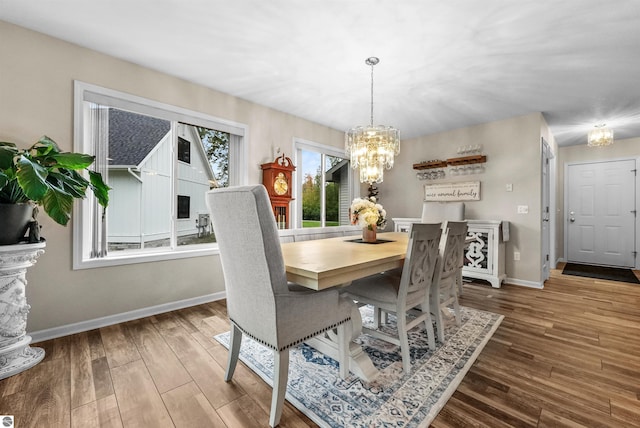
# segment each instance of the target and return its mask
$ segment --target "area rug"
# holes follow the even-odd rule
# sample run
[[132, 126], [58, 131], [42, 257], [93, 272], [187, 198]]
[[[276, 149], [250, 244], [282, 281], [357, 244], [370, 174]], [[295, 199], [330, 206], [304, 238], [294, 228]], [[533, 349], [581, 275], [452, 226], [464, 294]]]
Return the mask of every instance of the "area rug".
[[[451, 322], [445, 331], [446, 343], [438, 343], [434, 351], [429, 350], [425, 331], [417, 327], [409, 332], [412, 367], [411, 373], [404, 376], [398, 346], [364, 335], [359, 340], [376, 367], [381, 371], [377, 380], [367, 383], [351, 374], [345, 381], [340, 378], [336, 361], [303, 344], [291, 350], [287, 393], [286, 399], [309, 418], [322, 427], [427, 427], [436, 416], [453, 393], [502, 320], [504, 316], [462, 306], [462, 322], [460, 328]], [[273, 352], [244, 335], [239, 358], [271, 386], [273, 376]], [[373, 313], [371, 307], [362, 307], [361, 311], [364, 325], [371, 324]], [[215, 336], [218, 341], [229, 348], [229, 332]], [[385, 329], [393, 330], [395, 318], [389, 314], [389, 325]]]
[[615, 281], [640, 284], [640, 282], [631, 269], [607, 267], [582, 264], [572, 263], [566, 263], [562, 273], [568, 275], [587, 277]]

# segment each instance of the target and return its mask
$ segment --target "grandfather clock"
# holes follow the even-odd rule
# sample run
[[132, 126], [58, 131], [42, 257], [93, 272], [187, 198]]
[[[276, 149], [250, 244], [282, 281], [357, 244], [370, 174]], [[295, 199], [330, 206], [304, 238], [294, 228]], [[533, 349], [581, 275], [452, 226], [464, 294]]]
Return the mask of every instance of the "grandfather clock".
[[278, 229], [286, 229], [290, 227], [290, 203], [293, 199], [291, 195], [292, 172], [296, 169], [289, 158], [284, 155], [275, 158], [274, 162], [262, 164], [261, 167], [263, 171], [263, 184], [267, 189], [276, 221]]

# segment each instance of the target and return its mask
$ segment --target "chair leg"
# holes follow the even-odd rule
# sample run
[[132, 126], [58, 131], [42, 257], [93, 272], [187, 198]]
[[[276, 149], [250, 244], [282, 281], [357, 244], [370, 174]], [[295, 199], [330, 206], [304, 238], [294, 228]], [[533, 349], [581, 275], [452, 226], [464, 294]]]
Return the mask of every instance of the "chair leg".
[[424, 322], [427, 333], [428, 341], [428, 345], [430, 350], [435, 350], [435, 337], [433, 325], [433, 321], [431, 315], [430, 305], [426, 300], [421, 306], [421, 310], [425, 318]]
[[233, 376], [238, 360], [242, 336], [241, 330], [233, 324], [230, 333], [230, 343], [229, 350], [226, 373], [224, 378], [225, 382], [229, 382]]
[[430, 295], [430, 301], [431, 313], [435, 319], [436, 329], [438, 340], [442, 343], [444, 343], [444, 322], [440, 306], [440, 298], [439, 293], [436, 288], [436, 292]]
[[287, 385], [289, 361], [289, 350], [287, 349], [279, 352], [274, 350], [274, 366], [272, 400], [270, 414], [270, 426], [273, 427], [277, 426], [280, 420], [282, 414], [284, 403]]
[[386, 324], [387, 322], [387, 313], [379, 307], [373, 306], [374, 312], [374, 321], [373, 319], [374, 328], [377, 329], [381, 327], [381, 324]]
[[453, 297], [452, 295], [453, 303], [455, 320], [457, 327], [461, 326], [461, 316], [459, 303], [458, 298], [457, 291], [454, 283], [454, 288], [452, 288]]
[[339, 348], [339, 371], [341, 379], [345, 379], [348, 377], [350, 366], [350, 361], [349, 348], [351, 332], [351, 321], [347, 321], [337, 327], [337, 331]]
[[410, 372], [411, 368], [410, 353], [408, 341], [408, 335], [406, 323], [406, 314], [402, 311], [396, 311], [397, 317], [397, 326], [402, 358], [403, 368], [404, 373], [407, 374]]

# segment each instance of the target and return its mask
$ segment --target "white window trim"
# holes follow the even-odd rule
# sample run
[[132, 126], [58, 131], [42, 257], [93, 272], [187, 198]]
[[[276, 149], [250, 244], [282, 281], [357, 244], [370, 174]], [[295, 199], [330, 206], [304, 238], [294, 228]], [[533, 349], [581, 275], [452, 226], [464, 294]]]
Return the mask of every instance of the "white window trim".
[[[343, 149], [333, 146], [326, 145], [305, 139], [294, 137], [293, 146], [294, 144], [294, 165], [301, 165], [301, 150], [307, 150], [319, 152], [344, 159], [350, 159]], [[292, 204], [293, 223], [296, 229], [302, 229], [302, 174], [294, 171], [294, 181], [296, 185], [295, 193], [296, 197]], [[349, 185], [350, 201], [360, 196], [360, 186], [359, 182], [355, 177], [359, 175], [352, 169], [351, 174], [349, 174]], [[324, 206], [324, 193], [321, 197], [321, 218], [325, 217]], [[332, 230], [336, 227], [325, 227], [321, 229], [328, 229]], [[323, 188], [320, 192], [324, 192]], [[322, 169], [324, 170], [324, 164]]]
[[[84, 125], [83, 102], [87, 100], [87, 95], [97, 100], [115, 100], [120, 108], [127, 108], [169, 120], [185, 122], [199, 126], [225, 131], [231, 134], [230, 143], [242, 138], [242, 144], [230, 144], [230, 154], [235, 160], [236, 168], [230, 168], [229, 185], [244, 185], [248, 183], [248, 170], [247, 166], [249, 133], [248, 125], [219, 118], [198, 112], [87, 83], [75, 80], [74, 85], [74, 151], [91, 154], [93, 149], [83, 136]], [[138, 254], [134, 251], [123, 254], [110, 255], [104, 258], [83, 258], [83, 249], [84, 235], [89, 232], [86, 225], [85, 211], [91, 198], [74, 203], [73, 220], [73, 266], [74, 270], [188, 258], [219, 254], [218, 244], [206, 244], [183, 246], [177, 246], [172, 241], [172, 247], [153, 250], [146, 249], [144, 254]], [[177, 168], [176, 161], [173, 168]], [[177, 202], [172, 201], [172, 206]]]

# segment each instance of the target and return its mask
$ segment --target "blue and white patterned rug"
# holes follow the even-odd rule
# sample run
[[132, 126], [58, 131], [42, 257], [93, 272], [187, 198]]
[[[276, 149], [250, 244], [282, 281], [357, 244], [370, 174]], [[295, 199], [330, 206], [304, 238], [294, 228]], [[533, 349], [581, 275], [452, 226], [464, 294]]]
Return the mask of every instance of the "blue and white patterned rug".
[[[459, 328], [451, 321], [445, 332], [446, 342], [442, 344], [438, 342], [435, 351], [430, 351], [427, 344], [426, 332], [416, 327], [409, 334], [412, 368], [410, 375], [403, 375], [399, 347], [364, 334], [358, 339], [381, 373], [375, 381], [367, 383], [351, 374], [345, 381], [340, 378], [336, 361], [303, 344], [291, 350], [287, 393], [286, 399], [321, 427], [427, 427], [436, 416], [453, 393], [502, 320], [504, 316], [462, 306], [462, 324]], [[244, 335], [239, 358], [271, 386], [273, 376], [273, 352]], [[372, 322], [372, 309], [364, 306], [361, 310], [364, 325]], [[214, 337], [225, 347], [229, 347], [229, 332]], [[389, 314], [389, 325], [393, 326], [395, 319]]]

